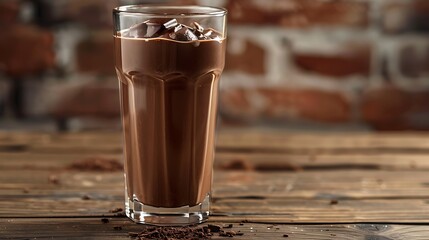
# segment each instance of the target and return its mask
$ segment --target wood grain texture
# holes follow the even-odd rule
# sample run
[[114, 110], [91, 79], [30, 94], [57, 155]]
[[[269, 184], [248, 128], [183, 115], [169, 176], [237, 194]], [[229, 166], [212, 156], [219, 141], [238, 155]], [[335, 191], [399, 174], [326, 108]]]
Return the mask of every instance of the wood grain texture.
[[[288, 234], [290, 239], [429, 239], [429, 134], [409, 133], [389, 133], [383, 134], [353, 133], [329, 135], [258, 131], [222, 131], [219, 137], [215, 165], [211, 222], [233, 223], [236, 229], [246, 233], [236, 239], [284, 239], [282, 234]], [[44, 238], [93, 239], [128, 239], [127, 231], [136, 231], [143, 226], [133, 224], [124, 218], [116, 217], [109, 210], [123, 206], [123, 173], [119, 170], [108, 172], [70, 169], [71, 164], [83, 159], [96, 157], [110, 159], [122, 163], [120, 133], [79, 133], [61, 134], [0, 132], [0, 239]], [[111, 218], [110, 224], [101, 224], [100, 219], [104, 216]], [[123, 231], [113, 230], [114, 225], [122, 225]], [[241, 226], [237, 223], [244, 220], [251, 222]], [[57, 181], [49, 181], [54, 176]]]
[[[226, 171], [215, 172], [212, 212], [216, 215], [226, 215], [237, 216], [236, 221], [244, 219], [267, 222], [276, 222], [327, 223], [360, 221], [375, 222], [396, 222], [401, 223], [412, 222], [429, 223], [429, 191], [428, 176], [426, 172], [400, 171], [376, 171], [350, 170], [348, 171], [313, 171], [291, 172], [264, 172]], [[121, 172], [108, 173], [71, 171], [55, 172], [44, 170], [9, 170], [0, 172], [0, 199], [3, 203], [0, 209], [0, 217], [13, 217], [36, 216], [96, 216], [109, 215], [108, 211], [113, 208], [121, 207], [123, 203], [123, 177]], [[48, 177], [53, 174], [58, 177], [58, 184], [51, 184]], [[332, 199], [340, 201], [334, 205], [329, 204]], [[91, 200], [82, 200], [85, 195], [89, 196]], [[14, 208], [14, 212], [9, 211]]]
[[218, 152], [216, 155], [215, 168], [227, 169], [252, 169], [258, 171], [284, 171], [307, 170], [345, 170], [350, 169], [379, 170], [403, 170], [424, 171], [429, 170], [428, 154], [414, 153], [393, 153], [377, 152], [367, 153], [363, 152], [351, 153], [313, 153], [311, 152], [298, 154], [290, 153], [256, 153], [234, 152]]
[[[376, 224], [347, 224], [325, 225], [296, 225], [244, 223], [242, 226], [234, 222], [232, 230], [236, 232], [241, 231], [245, 235], [232, 238], [235, 239], [280, 239], [319, 240], [344, 239], [344, 240], [367, 239], [398, 240], [426, 240], [429, 235], [429, 226], [423, 226], [396, 225]], [[0, 219], [0, 230], [3, 232], [2, 239], [21, 239], [26, 238], [49, 239], [56, 238], [73, 239], [130, 239], [127, 232], [138, 232], [143, 230], [144, 226], [135, 224], [124, 218], [108, 218], [110, 223], [102, 224], [100, 218], [57, 218], [19, 219]], [[222, 222], [210, 221], [210, 223], [219, 224], [224, 224], [230, 222]], [[113, 226], [120, 226], [122, 230], [115, 230]], [[226, 239], [223, 237], [215, 237], [212, 239]], [[286, 234], [287, 238], [282, 236]]]
[[[395, 153], [400, 152], [416, 153], [415, 152], [429, 153], [429, 134], [421, 133], [383, 133], [377, 134], [356, 132], [356, 133], [331, 134], [323, 133], [293, 133], [281, 130], [271, 131], [259, 131], [244, 129], [246, 130], [224, 130], [219, 132], [217, 144], [218, 151], [253, 152], [278, 152], [301, 153], [305, 152], [320, 153], [377, 152], [382, 151]], [[112, 132], [62, 133], [51, 134], [43, 133], [30, 133], [0, 132], [0, 149], [4, 151], [10, 151], [31, 150], [34, 152], [59, 152], [64, 153], [101, 151], [107, 153], [120, 153], [122, 138], [120, 133]]]
[[[218, 152], [215, 157], [215, 169], [232, 170], [281, 171], [312, 170], [343, 170], [352, 169], [375, 170], [403, 170], [424, 171], [429, 170], [428, 154], [414, 153], [359, 153], [329, 154], [305, 153], [301, 154], [277, 153]], [[57, 170], [82, 159], [97, 157], [115, 159], [119, 162], [122, 162], [122, 153], [109, 153], [94, 150], [94, 151], [84, 153], [77, 151], [78, 152], [64, 154], [60, 153], [44, 153], [28, 151], [18, 152], [0, 152], [0, 169], [44, 169]]]

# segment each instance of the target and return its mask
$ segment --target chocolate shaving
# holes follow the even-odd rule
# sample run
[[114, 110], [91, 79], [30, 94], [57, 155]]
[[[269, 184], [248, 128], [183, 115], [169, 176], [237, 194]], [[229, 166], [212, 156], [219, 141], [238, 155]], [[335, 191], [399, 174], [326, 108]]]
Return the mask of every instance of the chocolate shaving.
[[[215, 234], [221, 237], [227, 237], [242, 236], [245, 234], [239, 231], [237, 232], [230, 230], [225, 232], [220, 225], [209, 224], [201, 227], [197, 226], [173, 227], [154, 227], [150, 226], [146, 227], [143, 231], [139, 233], [133, 232], [129, 232], [128, 235], [133, 238], [141, 240], [152, 239], [166, 239], [170, 240], [181, 239], [193, 240], [202, 239], [210, 239]], [[233, 224], [228, 224], [223, 227], [226, 228], [232, 228]]]
[[58, 176], [54, 175], [50, 175], [48, 178], [48, 181], [53, 184], [58, 185], [60, 182]]
[[136, 239], [188, 239], [192, 240], [203, 239], [211, 239], [212, 234], [206, 231], [201, 227], [148, 227], [139, 233], [129, 233], [129, 237], [133, 237]]
[[108, 211], [111, 213], [118, 213], [123, 211], [123, 209], [121, 208], [115, 208]]
[[219, 232], [221, 229], [221, 227], [217, 225], [208, 224], [208, 227], [211, 232]]
[[91, 199], [88, 195], [84, 195], [84, 197], [83, 195], [81, 199], [84, 200], [90, 200]]

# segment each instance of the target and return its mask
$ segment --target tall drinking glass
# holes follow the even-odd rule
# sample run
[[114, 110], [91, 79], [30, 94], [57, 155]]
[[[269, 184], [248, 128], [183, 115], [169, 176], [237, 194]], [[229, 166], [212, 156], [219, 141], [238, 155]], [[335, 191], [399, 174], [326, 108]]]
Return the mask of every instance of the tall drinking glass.
[[223, 70], [226, 44], [226, 11], [220, 8], [196, 6], [155, 6], [134, 5], [119, 7], [113, 10], [114, 22], [114, 36], [116, 60], [116, 69], [119, 81], [124, 143], [125, 173], [125, 208], [127, 216], [135, 222], [159, 225], [176, 225], [200, 223], [208, 218], [211, 192], [219, 79]]

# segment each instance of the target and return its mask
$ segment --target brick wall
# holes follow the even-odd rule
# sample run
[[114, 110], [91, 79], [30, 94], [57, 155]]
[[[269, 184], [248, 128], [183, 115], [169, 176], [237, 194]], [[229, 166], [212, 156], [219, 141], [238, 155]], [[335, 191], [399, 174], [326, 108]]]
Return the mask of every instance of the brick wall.
[[[171, 0], [175, 3], [213, 5], [225, 7], [229, 10], [229, 21], [227, 62], [221, 85], [221, 119], [224, 124], [237, 125], [258, 125], [333, 129], [345, 127], [382, 130], [429, 129], [429, 0], [209, 0]], [[40, 0], [36, 1], [0, 0], [0, 24], [7, 34], [0, 34], [0, 102], [11, 104], [17, 89], [23, 116], [31, 118], [43, 116], [58, 119], [89, 117], [114, 118], [118, 116], [118, 102], [116, 81], [113, 69], [113, 52], [111, 34], [111, 8], [119, 4], [150, 1], [60, 0]]]

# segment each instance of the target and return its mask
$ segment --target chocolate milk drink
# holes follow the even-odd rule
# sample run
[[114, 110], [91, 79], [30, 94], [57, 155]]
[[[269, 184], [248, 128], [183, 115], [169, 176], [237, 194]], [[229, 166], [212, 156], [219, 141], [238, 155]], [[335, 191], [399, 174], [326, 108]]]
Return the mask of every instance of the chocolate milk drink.
[[[133, 25], [115, 33], [116, 68], [120, 84], [121, 107], [124, 136], [124, 146], [127, 216], [138, 222], [157, 224], [174, 224], [201, 222], [208, 214], [208, 205], [211, 189], [219, 79], [223, 69], [226, 43], [224, 35], [213, 28], [206, 28], [196, 21], [188, 25], [180, 23], [180, 19], [172, 18], [154, 18]], [[192, 214], [200, 210], [204, 213], [196, 219], [172, 219], [165, 221], [169, 216]]]

